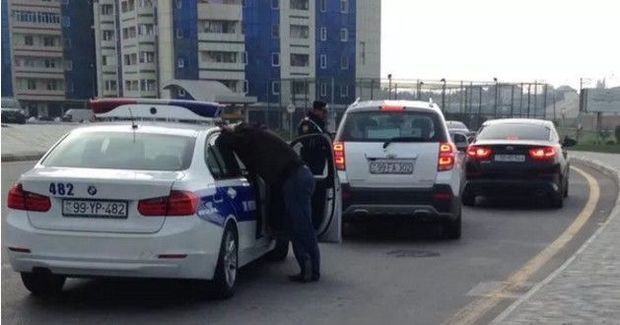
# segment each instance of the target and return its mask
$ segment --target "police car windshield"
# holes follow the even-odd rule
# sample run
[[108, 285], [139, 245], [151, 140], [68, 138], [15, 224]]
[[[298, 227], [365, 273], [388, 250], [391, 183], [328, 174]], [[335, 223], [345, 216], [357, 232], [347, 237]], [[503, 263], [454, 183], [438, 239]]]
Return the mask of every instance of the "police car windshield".
[[339, 137], [341, 141], [364, 142], [437, 142], [445, 141], [445, 135], [440, 124], [437, 114], [430, 112], [405, 111], [399, 112], [366, 111], [349, 113], [346, 117], [343, 128]]
[[535, 140], [548, 141], [550, 138], [550, 130], [546, 126], [533, 124], [519, 123], [496, 123], [498, 124], [493, 124], [483, 127], [476, 138], [479, 140]]
[[42, 163], [44, 166], [55, 167], [70, 167], [162, 171], [177, 171], [189, 168], [194, 148], [195, 138], [186, 136], [142, 133], [135, 134], [118, 132], [88, 132], [84, 133], [72, 133], [59, 144]]

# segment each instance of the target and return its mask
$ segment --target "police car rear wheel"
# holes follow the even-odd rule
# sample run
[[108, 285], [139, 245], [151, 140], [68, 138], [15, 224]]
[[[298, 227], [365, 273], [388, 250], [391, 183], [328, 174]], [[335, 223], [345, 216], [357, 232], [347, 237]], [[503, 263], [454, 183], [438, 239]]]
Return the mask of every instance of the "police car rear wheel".
[[212, 285], [213, 285], [213, 292], [217, 298], [221, 298], [224, 299], [233, 296], [235, 290], [238, 265], [238, 237], [235, 228], [232, 224], [228, 224], [225, 229], [222, 239], [218, 261], [215, 274]]
[[61, 292], [65, 282], [66, 277], [52, 274], [48, 272], [36, 272], [32, 273], [28, 272], [22, 272], [21, 275], [22, 281], [24, 285], [33, 295], [38, 296], [51, 296], [57, 294]]

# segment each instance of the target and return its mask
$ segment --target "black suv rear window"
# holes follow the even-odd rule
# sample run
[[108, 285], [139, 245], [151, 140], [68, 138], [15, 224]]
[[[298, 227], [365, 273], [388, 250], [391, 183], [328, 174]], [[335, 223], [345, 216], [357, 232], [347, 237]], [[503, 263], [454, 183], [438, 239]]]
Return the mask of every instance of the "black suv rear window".
[[445, 136], [441, 120], [437, 114], [430, 112], [408, 111], [368, 111], [348, 113], [343, 122], [343, 126], [340, 130], [337, 138], [341, 141], [364, 142], [383, 142], [389, 140], [403, 142], [441, 142], [446, 141]]
[[476, 138], [482, 140], [539, 140], [546, 141], [550, 140], [550, 130], [548, 127], [541, 125], [521, 123], [498, 123], [485, 126], [482, 128]]

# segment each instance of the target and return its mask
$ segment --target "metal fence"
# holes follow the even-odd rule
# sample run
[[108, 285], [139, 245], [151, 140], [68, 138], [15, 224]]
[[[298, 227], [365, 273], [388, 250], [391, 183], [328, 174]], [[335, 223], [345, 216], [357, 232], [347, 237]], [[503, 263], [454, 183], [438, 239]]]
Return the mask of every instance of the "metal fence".
[[[334, 78], [320, 79], [322, 78], [310, 79], [279, 79], [271, 80], [263, 93], [256, 94], [258, 103], [249, 107], [248, 119], [252, 122], [264, 124], [272, 129], [289, 131], [300, 121], [315, 99], [325, 101], [329, 106], [332, 113], [330, 124], [333, 131], [346, 109], [357, 97], [361, 100], [380, 100], [384, 99], [433, 101], [439, 105], [447, 119], [463, 121], [472, 129], [478, 128], [485, 120], [497, 118], [514, 117], [546, 118], [553, 119], [559, 117], [560, 112], [554, 112], [554, 104], [557, 100], [555, 90], [551, 86], [537, 81], [514, 83], [470, 81], [422, 80], [399, 80], [359, 79], [351, 81]], [[287, 112], [287, 108], [295, 107], [292, 114]]]

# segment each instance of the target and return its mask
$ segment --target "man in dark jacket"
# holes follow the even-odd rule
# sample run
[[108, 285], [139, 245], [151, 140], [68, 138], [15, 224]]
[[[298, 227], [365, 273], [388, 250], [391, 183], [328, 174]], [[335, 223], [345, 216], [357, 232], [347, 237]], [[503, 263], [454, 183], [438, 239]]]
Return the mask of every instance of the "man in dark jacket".
[[311, 172], [301, 159], [287, 143], [270, 131], [241, 124], [235, 127], [224, 127], [215, 145], [225, 147], [233, 150], [250, 172], [259, 176], [272, 188], [280, 188], [282, 193], [290, 225], [289, 229], [294, 253], [301, 270], [299, 275], [290, 276], [291, 281], [306, 282], [318, 281], [320, 277], [320, 254], [315, 230], [312, 223], [311, 200], [315, 185], [313, 176]]

